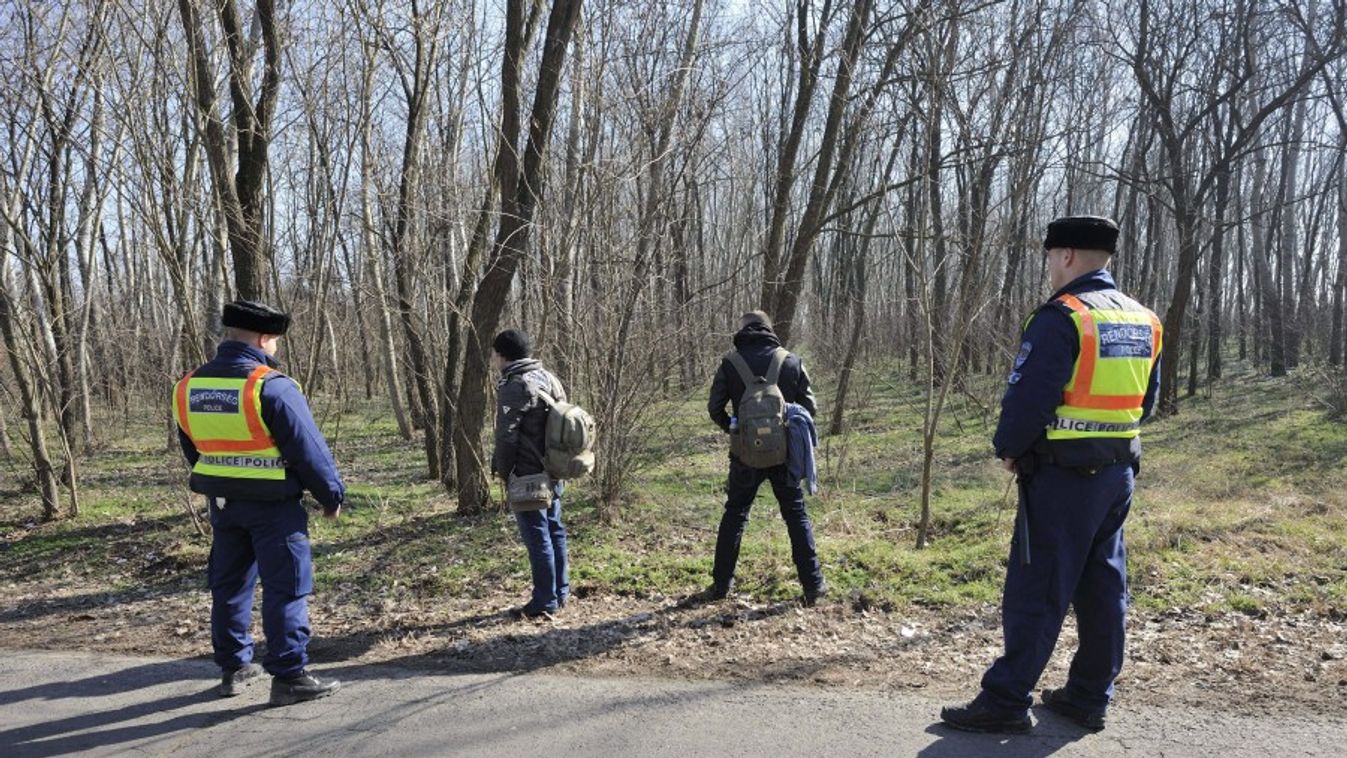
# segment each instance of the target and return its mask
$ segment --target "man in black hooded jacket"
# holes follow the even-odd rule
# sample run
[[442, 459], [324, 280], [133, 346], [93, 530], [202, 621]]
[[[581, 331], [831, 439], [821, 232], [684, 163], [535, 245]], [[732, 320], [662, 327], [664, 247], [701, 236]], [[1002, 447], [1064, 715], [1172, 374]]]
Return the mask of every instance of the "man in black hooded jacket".
[[[770, 481], [792, 544], [792, 554], [807, 606], [828, 592], [817, 557], [811, 523], [805, 509], [804, 494], [800, 481], [792, 479], [785, 464], [766, 468], [752, 468], [731, 453], [725, 510], [719, 525], [712, 584], [707, 593], [712, 600], [725, 597], [731, 591], [742, 538], [751, 506], [763, 480]], [[782, 346], [767, 315], [759, 310], [743, 314], [733, 341], [734, 347], [755, 376], [765, 376], [775, 351]], [[731, 415], [725, 410], [728, 403], [737, 418], [739, 402], [746, 389], [742, 378], [728, 359], [722, 359], [713, 381], [708, 404], [710, 418], [726, 433], [731, 431]], [[790, 353], [782, 364], [777, 384], [786, 402], [799, 404], [812, 416], [816, 415], [816, 404], [802, 360]]]

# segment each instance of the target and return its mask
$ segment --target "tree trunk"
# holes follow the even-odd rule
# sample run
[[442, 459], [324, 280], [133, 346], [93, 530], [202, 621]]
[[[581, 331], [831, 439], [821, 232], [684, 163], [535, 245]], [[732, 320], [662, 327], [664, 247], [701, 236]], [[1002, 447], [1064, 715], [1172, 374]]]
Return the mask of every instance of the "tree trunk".
[[[423, 19], [416, 18], [414, 71], [410, 81], [404, 81], [404, 94], [407, 110], [395, 221], [390, 247], [393, 255], [397, 309], [413, 370], [413, 381], [423, 415], [424, 445], [429, 478], [441, 480], [444, 463], [440, 444], [439, 393], [425, 337], [427, 326], [415, 308], [417, 252], [413, 243], [413, 229], [420, 170], [421, 138], [425, 125], [430, 69], [434, 65], [436, 45], [433, 40], [427, 45], [423, 39]], [[433, 39], [433, 24], [428, 27]]]
[[586, 73], [585, 68], [586, 42], [585, 21], [583, 17], [577, 22], [571, 78], [570, 109], [566, 134], [562, 198], [559, 216], [563, 219], [561, 232], [558, 237], [554, 282], [557, 289], [557, 297], [546, 300], [559, 311], [552, 320], [559, 325], [557, 343], [559, 347], [556, 364], [560, 376], [571, 377], [575, 350], [575, 274], [580, 223], [577, 211], [582, 173], [581, 160], [582, 156], [581, 139], [586, 132]]
[[1221, 377], [1222, 306], [1221, 301], [1223, 275], [1226, 215], [1230, 196], [1230, 173], [1227, 169], [1218, 174], [1215, 186], [1214, 226], [1211, 245], [1211, 257], [1208, 270], [1208, 292], [1206, 306], [1208, 317], [1208, 378], [1213, 381]]
[[405, 441], [413, 438], [413, 430], [403, 402], [404, 393], [392, 315], [389, 306], [384, 277], [380, 243], [375, 233], [374, 199], [371, 195], [376, 183], [372, 142], [373, 115], [371, 111], [371, 98], [373, 71], [372, 49], [367, 49], [362, 96], [363, 107], [361, 133], [362, 188], [361, 194], [362, 233], [366, 271], [373, 285], [379, 336], [379, 351], [382, 356], [390, 401], [400, 434]]
[[1338, 230], [1338, 269], [1333, 289], [1332, 312], [1332, 321], [1329, 351], [1329, 363], [1334, 366], [1343, 365], [1344, 335], [1344, 298], [1347, 293], [1347, 161], [1339, 155], [1339, 171], [1337, 220]]
[[1281, 225], [1278, 255], [1278, 269], [1281, 289], [1279, 294], [1283, 307], [1286, 369], [1293, 369], [1300, 363], [1300, 328], [1296, 303], [1295, 273], [1299, 242], [1299, 230], [1294, 197], [1299, 191], [1299, 168], [1307, 107], [1306, 99], [1300, 99], [1295, 105], [1291, 113], [1286, 149], [1283, 157], [1279, 208]]
[[492, 221], [496, 220], [498, 198], [514, 194], [518, 184], [519, 98], [519, 78], [525, 55], [534, 34], [542, 5], [540, 0], [533, 0], [527, 21], [520, 3], [511, 3], [507, 8], [506, 45], [502, 59], [501, 119], [492, 171], [487, 182], [464, 260], [457, 292], [447, 320], [448, 343], [441, 383], [440, 412], [442, 454], [445, 464], [441, 480], [447, 491], [452, 492], [459, 488], [461, 466], [459, 449], [465, 444], [480, 446], [480, 442], [473, 443], [461, 427], [459, 402], [463, 368], [469, 360], [466, 352], [473, 343], [470, 332], [476, 328], [470, 319], [463, 323], [471, 308], [490, 240]]
[[0, 335], [3, 339], [18, 391], [22, 416], [28, 425], [28, 439], [34, 473], [42, 504], [42, 520], [47, 521], [55, 519], [59, 513], [59, 491], [56, 473], [48, 449], [41, 401], [28, 366], [21, 352], [25, 340], [20, 337], [16, 322], [17, 316], [10, 292], [6, 247], [0, 247]]
[[[815, 167], [815, 171], [806, 206], [789, 253], [773, 277], [777, 282], [767, 304], [776, 332], [784, 345], [789, 343], [810, 251], [821, 229], [823, 215], [830, 204], [836, 184], [833, 178], [849, 165], [851, 148], [856, 144], [855, 135], [843, 136], [843, 120], [870, 10], [870, 0], [854, 0], [838, 66]], [[866, 107], [862, 107], [850, 129], [859, 130], [868, 113]], [[844, 140], [839, 153], [839, 139]]]
[[188, 48], [189, 62], [189, 84], [195, 88], [195, 101], [204, 122], [204, 142], [214, 185], [222, 206], [234, 263], [236, 291], [241, 299], [264, 300], [270, 273], [270, 256], [263, 233], [270, 131], [280, 87], [281, 40], [277, 30], [274, 0], [257, 0], [253, 29], [260, 33], [264, 63], [261, 88], [255, 103], [252, 97], [252, 55], [257, 41], [244, 39], [243, 23], [233, 0], [222, 0], [216, 7], [228, 53], [228, 72], [234, 140], [230, 140], [216, 111], [216, 79], [194, 0], [178, 0]]
[[1279, 289], [1271, 274], [1270, 263], [1273, 255], [1264, 221], [1265, 205], [1266, 161], [1264, 148], [1260, 148], [1254, 157], [1255, 168], [1251, 219], [1253, 249], [1251, 253], [1259, 283], [1260, 305], [1269, 327], [1270, 339], [1266, 351], [1270, 364], [1270, 372], [1273, 377], [1285, 376], [1287, 371], [1283, 314]]
[[[486, 419], [490, 342], [497, 328], [515, 272], [528, 245], [529, 227], [543, 193], [542, 179], [543, 157], [548, 145], [566, 50], [583, 0], [554, 0], [548, 23], [530, 123], [529, 138], [515, 192], [507, 194], [502, 186], [502, 210], [491, 262], [473, 299], [470, 334], [457, 401], [459, 415], [456, 428], [455, 453], [457, 468], [459, 511], [469, 513], [484, 510], [488, 501], [485, 455], [480, 434]], [[507, 38], [502, 91], [506, 101], [505, 113], [509, 116], [519, 78], [510, 38], [519, 38], [520, 0], [510, 0], [507, 15]], [[502, 127], [503, 139], [513, 132], [507, 118]], [[515, 116], [513, 133], [518, 134], [518, 120]]]
[[7, 419], [9, 411], [4, 407], [3, 396], [0, 396], [0, 456], [6, 461], [13, 459], [13, 450], [9, 438]]
[[809, 0], [800, 0], [795, 10], [797, 29], [796, 49], [798, 53], [798, 79], [789, 130], [779, 145], [766, 240], [763, 250], [763, 276], [760, 300], [763, 308], [770, 308], [779, 284], [786, 218], [788, 214], [790, 196], [794, 186], [795, 169], [823, 59], [823, 50], [827, 29], [832, 16], [832, 0], [825, 0], [815, 37], [811, 40], [808, 34]]
[[1196, 230], [1198, 221], [1196, 210], [1182, 203], [1177, 203], [1175, 211], [1178, 240], [1178, 266], [1172, 298], [1164, 319], [1164, 329], [1165, 343], [1171, 347], [1162, 365], [1161, 396], [1159, 404], [1164, 414], [1171, 415], [1178, 412], [1178, 381], [1183, 345], [1182, 337], [1186, 319], [1188, 302], [1192, 294], [1197, 255]]

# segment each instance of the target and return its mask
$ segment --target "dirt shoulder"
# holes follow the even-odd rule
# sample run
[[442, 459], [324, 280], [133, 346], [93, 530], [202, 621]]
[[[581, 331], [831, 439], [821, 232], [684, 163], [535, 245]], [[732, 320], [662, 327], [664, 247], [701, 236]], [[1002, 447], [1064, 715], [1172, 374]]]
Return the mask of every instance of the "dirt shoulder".
[[[313, 597], [311, 654], [316, 664], [390, 663], [440, 672], [515, 672], [545, 670], [586, 675], [776, 682], [889, 691], [923, 690], [937, 697], [960, 698], [973, 694], [981, 672], [1000, 650], [999, 614], [995, 608], [951, 612], [883, 612], [844, 596], [807, 609], [790, 602], [763, 604], [737, 597], [702, 605], [688, 598], [600, 596], [578, 597], [553, 620], [516, 621], [506, 613], [511, 597], [414, 603], [387, 602], [379, 608], [345, 606], [321, 595]], [[1169, 613], [1134, 611], [1129, 618], [1128, 662], [1118, 683], [1118, 701], [1157, 705], [1190, 705], [1252, 714], [1290, 707], [1305, 715], [1347, 718], [1347, 623], [1317, 616]], [[174, 656], [209, 655], [209, 596], [202, 587], [185, 584], [134, 593], [105, 593], [94, 587], [58, 591], [10, 583], [0, 595], [0, 639], [4, 647]], [[1062, 682], [1075, 640], [1074, 624], [1069, 618], [1043, 683]]]

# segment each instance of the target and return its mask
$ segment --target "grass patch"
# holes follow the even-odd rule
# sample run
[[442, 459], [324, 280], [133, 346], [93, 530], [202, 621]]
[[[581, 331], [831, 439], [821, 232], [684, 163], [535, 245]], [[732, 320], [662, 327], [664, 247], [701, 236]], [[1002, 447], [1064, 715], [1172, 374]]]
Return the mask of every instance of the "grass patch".
[[[1222, 381], [1206, 396], [1184, 401], [1181, 414], [1146, 427], [1146, 458], [1128, 530], [1132, 595], [1140, 607], [1230, 609], [1256, 616], [1283, 607], [1341, 616], [1347, 608], [1347, 425], [1328, 419], [1293, 379], [1276, 381], [1247, 374]], [[932, 545], [914, 549], [920, 494], [922, 391], [897, 381], [902, 367], [875, 364], [862, 373], [844, 434], [821, 439], [818, 462], [824, 492], [808, 500], [824, 570], [836, 592], [865, 606], [961, 608], [998, 602], [1013, 521], [1015, 493], [989, 453], [1001, 378], [974, 377], [967, 391], [951, 393], [935, 458]], [[373, 605], [387, 597], [483, 597], [507, 588], [524, 597], [529, 581], [525, 555], [509, 513], [462, 517], [436, 482], [427, 481], [420, 441], [401, 441], [389, 413], [373, 404], [344, 411], [319, 401], [319, 414], [351, 490], [342, 520], [311, 520], [318, 591]], [[185, 468], [156, 424], [110, 424], [105, 446], [82, 463], [80, 518], [38, 525], [36, 496], [22, 485], [22, 460], [0, 465], [0, 581], [131, 587], [199, 588], [209, 547], [186, 516]], [[692, 593], [708, 583], [726, 468], [724, 438], [705, 421], [704, 400], [699, 390], [654, 412], [662, 421], [646, 466], [633, 474], [631, 499], [611, 524], [599, 519], [590, 480], [573, 483], [565, 498], [576, 593], [644, 596]], [[788, 539], [768, 487], [762, 488], [745, 536], [738, 574], [740, 590], [764, 601], [799, 595]], [[834, 388], [825, 376], [818, 397], [830, 400]]]

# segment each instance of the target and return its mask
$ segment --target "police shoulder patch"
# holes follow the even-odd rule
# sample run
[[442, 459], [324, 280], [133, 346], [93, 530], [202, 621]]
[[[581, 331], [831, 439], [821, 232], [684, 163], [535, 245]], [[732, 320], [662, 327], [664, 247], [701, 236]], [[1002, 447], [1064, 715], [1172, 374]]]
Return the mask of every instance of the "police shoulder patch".
[[1022, 344], [1014, 362], [1014, 369], [1017, 370], [1021, 368], [1027, 360], [1033, 348], [1032, 344], [1026, 340]]

